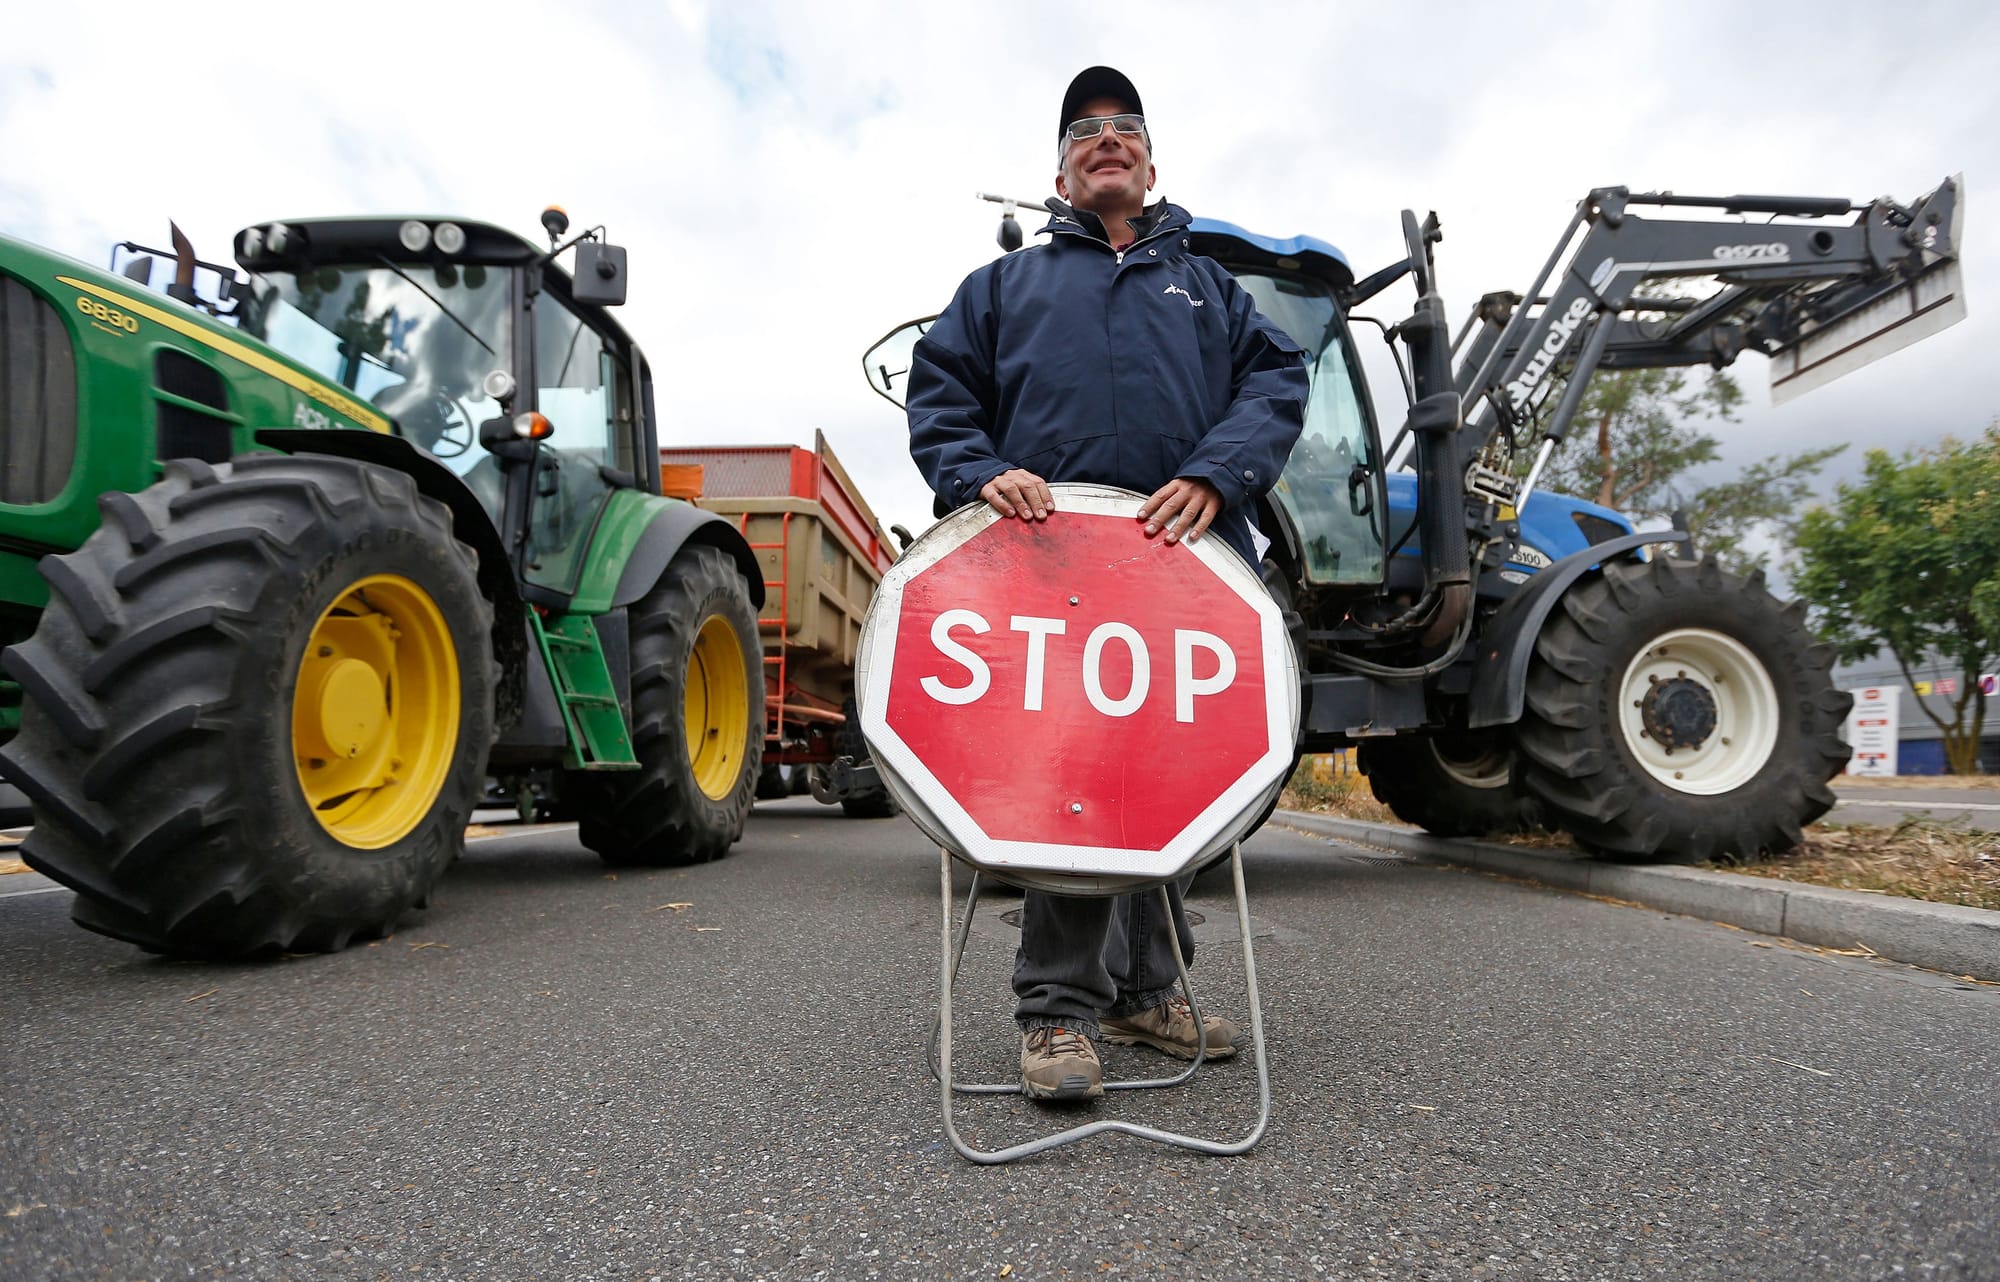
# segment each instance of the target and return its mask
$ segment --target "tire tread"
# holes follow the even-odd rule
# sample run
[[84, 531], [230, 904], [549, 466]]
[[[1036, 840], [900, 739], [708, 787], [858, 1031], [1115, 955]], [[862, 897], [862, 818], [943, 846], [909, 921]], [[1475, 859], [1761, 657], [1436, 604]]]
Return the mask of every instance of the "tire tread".
[[[474, 553], [454, 539], [449, 511], [418, 495], [409, 477], [342, 458], [266, 454], [216, 465], [173, 459], [152, 488], [101, 497], [105, 523], [77, 551], [43, 559], [51, 596], [34, 637], [6, 651], [5, 665], [27, 694], [20, 733], [0, 752], [6, 773], [31, 798], [36, 822], [21, 851], [29, 865], [77, 891], [77, 923], [158, 952], [207, 958], [328, 949], [385, 929], [422, 894], [456, 852], [483, 765], [492, 716], [491, 607], [473, 583]], [[288, 635], [280, 621], [300, 596], [311, 566], [351, 565], [340, 530], [405, 531], [400, 546], [454, 595], [446, 617], [463, 643], [461, 736], [445, 791], [418, 828], [395, 846], [393, 859], [340, 864], [320, 890], [302, 890], [294, 860], [327, 859], [271, 839], [269, 800], [241, 800], [241, 742], [254, 731], [289, 740], [289, 691], [271, 708], [268, 680]], [[292, 802], [320, 846], [336, 847], [297, 798]]]
[[[1518, 735], [1523, 783], [1546, 804], [1551, 819], [1597, 853], [1633, 862], [1698, 861], [1789, 849], [1799, 842], [1803, 826], [1829, 810], [1836, 800], [1826, 782], [1849, 758], [1838, 733], [1852, 699], [1831, 686], [1832, 650], [1806, 632], [1802, 605], [1780, 603], [1768, 593], [1762, 574], [1732, 575], [1711, 556], [1695, 563], [1661, 556], [1642, 564], [1614, 562], [1570, 588], [1534, 643]], [[1771, 672], [1781, 707], [1779, 741], [1760, 773], [1728, 795], [1702, 796], [1677, 792], [1649, 776], [1623, 747], [1614, 728], [1599, 723], [1598, 709], [1615, 701], [1624, 667], [1650, 636], [1688, 626], [1718, 630], [1749, 646]]]

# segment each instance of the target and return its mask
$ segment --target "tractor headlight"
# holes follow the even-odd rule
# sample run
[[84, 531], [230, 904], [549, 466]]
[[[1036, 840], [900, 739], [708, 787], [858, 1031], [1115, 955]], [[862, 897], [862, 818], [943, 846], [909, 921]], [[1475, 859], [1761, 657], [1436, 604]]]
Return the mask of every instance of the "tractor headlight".
[[287, 225], [280, 223], [273, 223], [266, 228], [264, 235], [265, 246], [270, 255], [279, 256], [285, 253], [291, 241], [291, 232]]
[[427, 249], [431, 243], [432, 237], [431, 229], [425, 224], [416, 220], [410, 220], [402, 223], [399, 229], [399, 240], [405, 250], [411, 253], [420, 253]]
[[461, 226], [451, 222], [441, 222], [436, 226], [434, 234], [437, 250], [447, 255], [456, 255], [465, 249], [467, 237]]

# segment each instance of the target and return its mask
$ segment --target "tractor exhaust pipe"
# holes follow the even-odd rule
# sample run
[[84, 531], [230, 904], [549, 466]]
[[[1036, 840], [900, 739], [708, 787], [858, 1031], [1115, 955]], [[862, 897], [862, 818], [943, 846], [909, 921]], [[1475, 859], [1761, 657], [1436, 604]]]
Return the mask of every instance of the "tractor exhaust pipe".
[[198, 305], [199, 299], [194, 286], [197, 258], [190, 240], [175, 223], [170, 222], [170, 236], [176, 260], [175, 278], [165, 289], [168, 296], [190, 306]]

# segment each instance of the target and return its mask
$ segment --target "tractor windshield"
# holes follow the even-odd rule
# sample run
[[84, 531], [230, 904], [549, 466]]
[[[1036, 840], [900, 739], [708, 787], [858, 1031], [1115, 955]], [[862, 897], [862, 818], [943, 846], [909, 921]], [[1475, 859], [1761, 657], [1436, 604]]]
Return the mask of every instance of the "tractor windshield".
[[1360, 385], [1339, 308], [1323, 282], [1237, 270], [1236, 279], [1252, 294], [1260, 311], [1304, 346], [1310, 361], [1311, 389], [1303, 432], [1273, 493], [1302, 536], [1306, 579], [1317, 584], [1378, 584], [1382, 579], [1384, 549], [1377, 492], [1380, 469], [1370, 423], [1358, 391]]
[[476, 423], [497, 413], [482, 385], [490, 371], [512, 369], [509, 271], [480, 265], [398, 266], [380, 260], [374, 264], [314, 267], [297, 273], [273, 272], [253, 276], [253, 292], [240, 313], [242, 329], [370, 402], [396, 421], [401, 433], [464, 475], [487, 456], [477, 441]]

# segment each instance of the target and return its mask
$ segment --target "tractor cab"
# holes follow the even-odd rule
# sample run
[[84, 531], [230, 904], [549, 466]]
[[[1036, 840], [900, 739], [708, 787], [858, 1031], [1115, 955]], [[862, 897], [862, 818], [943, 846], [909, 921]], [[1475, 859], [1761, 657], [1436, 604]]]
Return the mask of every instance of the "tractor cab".
[[[645, 413], [647, 372], [636, 346], [604, 309], [624, 301], [624, 251], [595, 241], [577, 242], [580, 279], [553, 265], [567, 220], [554, 209], [543, 216], [552, 242], [547, 251], [506, 229], [476, 222], [409, 218], [345, 218], [260, 224], [237, 233], [234, 256], [250, 276], [236, 313], [240, 328], [342, 388], [390, 422], [392, 431], [458, 474], [502, 533], [529, 595], [561, 598], [574, 591], [582, 550], [610, 492], [644, 485], [657, 444]], [[337, 410], [305, 410], [295, 428], [345, 427]]]
[[1272, 495], [1281, 529], [1264, 531], [1285, 543], [1301, 581], [1314, 587], [1379, 586], [1385, 567], [1384, 468], [1380, 438], [1360, 363], [1351, 340], [1339, 295], [1355, 282], [1346, 258], [1335, 246], [1312, 237], [1270, 238], [1218, 220], [1194, 218], [1191, 228], [1191, 249], [1219, 261], [1253, 297], [1260, 311], [1294, 338], [1308, 353], [1311, 390], [1302, 434]]

